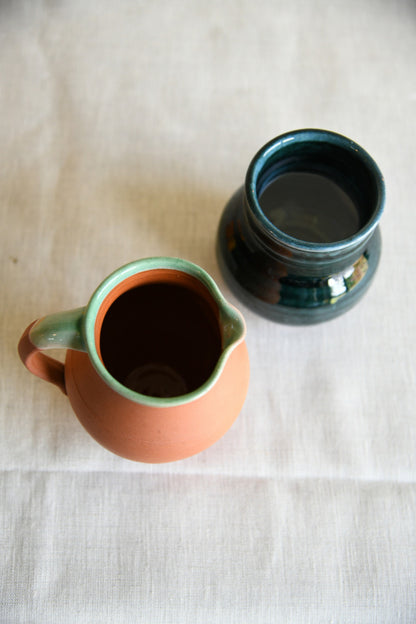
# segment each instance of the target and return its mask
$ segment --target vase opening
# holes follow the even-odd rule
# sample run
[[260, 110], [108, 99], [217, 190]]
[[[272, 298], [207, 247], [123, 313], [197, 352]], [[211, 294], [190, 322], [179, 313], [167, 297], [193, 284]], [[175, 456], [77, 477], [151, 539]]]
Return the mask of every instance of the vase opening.
[[372, 162], [367, 162], [359, 151], [354, 149], [345, 138], [347, 145], [342, 145], [341, 138], [334, 134], [337, 139], [300, 141], [279, 141], [254, 158], [254, 166], [250, 167], [248, 183], [253, 191], [252, 195], [258, 215], [271, 227], [295, 240], [316, 244], [338, 243], [356, 236], [360, 231], [369, 226], [381, 204], [379, 189]]

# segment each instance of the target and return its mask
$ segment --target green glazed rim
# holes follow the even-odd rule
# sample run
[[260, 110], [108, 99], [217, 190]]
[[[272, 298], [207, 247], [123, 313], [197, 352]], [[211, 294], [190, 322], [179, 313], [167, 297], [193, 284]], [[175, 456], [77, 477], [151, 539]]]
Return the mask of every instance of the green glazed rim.
[[[134, 402], [155, 407], [171, 407], [191, 402], [202, 396], [212, 388], [220, 376], [230, 354], [237, 345], [244, 340], [246, 329], [245, 322], [240, 312], [226, 301], [215, 282], [201, 267], [189, 261], [180, 258], [168, 257], [152, 257], [134, 261], [121, 267], [108, 276], [97, 288], [93, 294], [85, 310], [82, 326], [82, 335], [86, 350], [96, 371], [111, 388], [123, 397]], [[138, 273], [158, 269], [170, 269], [189, 274], [199, 280], [206, 288], [218, 306], [223, 339], [223, 349], [216, 365], [211, 375], [202, 385], [192, 392], [183, 395], [167, 398], [154, 397], [142, 394], [128, 388], [114, 378], [105, 367], [98, 354], [95, 342], [95, 323], [98, 312], [106, 296], [120, 283], [126, 279]]]

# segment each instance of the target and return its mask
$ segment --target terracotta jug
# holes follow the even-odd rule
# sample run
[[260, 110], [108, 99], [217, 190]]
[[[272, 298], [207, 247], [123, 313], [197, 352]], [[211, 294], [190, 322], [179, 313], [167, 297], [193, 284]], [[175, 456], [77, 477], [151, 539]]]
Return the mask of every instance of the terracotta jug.
[[[113, 452], [128, 459], [145, 462], [166, 462], [181, 459], [197, 453], [214, 443], [228, 430], [241, 410], [247, 392], [249, 377], [249, 362], [245, 339], [245, 322], [239, 311], [226, 302], [212, 278], [199, 267], [185, 260], [174, 258], [147, 258], [129, 264], [112, 273], [95, 291], [86, 307], [46, 316], [28, 326], [20, 340], [18, 350], [23, 363], [34, 374], [57, 385], [68, 397], [78, 418], [87, 431], [102, 445]], [[67, 347], [65, 364], [45, 355], [44, 349]]]

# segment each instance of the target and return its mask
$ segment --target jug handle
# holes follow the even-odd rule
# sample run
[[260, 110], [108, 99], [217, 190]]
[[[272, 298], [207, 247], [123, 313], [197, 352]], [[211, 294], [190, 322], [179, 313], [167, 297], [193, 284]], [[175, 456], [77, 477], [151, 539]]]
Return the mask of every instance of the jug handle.
[[82, 322], [84, 315], [85, 307], [56, 314], [51, 314], [31, 323], [22, 334], [18, 346], [18, 353], [23, 363], [30, 372], [39, 377], [58, 386], [62, 392], [66, 395], [65, 376], [65, 368], [63, 363], [43, 353], [44, 350], [55, 348], [67, 348], [82, 351], [87, 351], [82, 336]]

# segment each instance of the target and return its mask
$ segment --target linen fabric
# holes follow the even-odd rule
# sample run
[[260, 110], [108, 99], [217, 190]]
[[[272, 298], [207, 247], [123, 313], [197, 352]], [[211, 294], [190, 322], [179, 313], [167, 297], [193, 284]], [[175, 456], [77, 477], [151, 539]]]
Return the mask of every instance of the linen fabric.
[[[413, 624], [416, 620], [416, 436], [415, 397], [416, 293], [413, 281], [415, 225], [416, 5], [412, 0], [219, 1], [35, 1], [19, 0], [0, 4], [0, 208], [1, 212], [0, 491], [0, 623], [223, 624]], [[16, 346], [27, 324], [46, 314], [85, 305], [96, 286], [116, 268], [137, 258], [160, 255], [183, 257], [204, 267], [245, 317], [251, 365], [250, 389], [243, 410], [230, 431], [215, 445], [195, 457], [162, 466], [132, 463], [104, 450], [82, 429], [62, 392], [29, 374], [18, 359]], [[242, 183], [251, 158], [263, 144], [284, 131], [317, 126], [342, 133], [361, 144], [376, 160], [385, 177], [388, 198], [381, 224], [383, 247], [380, 267], [368, 294], [353, 310], [333, 321], [312, 327], [290, 327], [269, 322], [241, 306], [226, 287], [215, 259], [215, 234], [225, 202]]]

